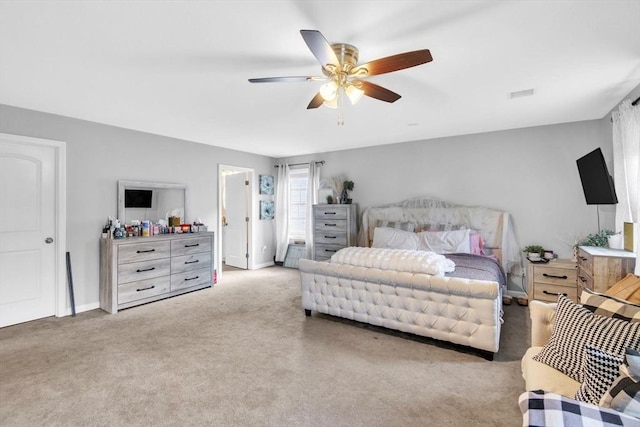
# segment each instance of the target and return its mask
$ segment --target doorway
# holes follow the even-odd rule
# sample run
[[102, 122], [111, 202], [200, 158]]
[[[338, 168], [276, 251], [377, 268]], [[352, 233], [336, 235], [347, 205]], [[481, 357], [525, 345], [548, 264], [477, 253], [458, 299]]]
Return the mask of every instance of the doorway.
[[11, 325], [54, 315], [61, 316], [67, 313], [67, 294], [65, 285], [66, 207], [66, 146], [64, 142], [4, 134], [0, 134], [0, 327]]
[[253, 169], [226, 165], [219, 165], [219, 216], [219, 244], [221, 256], [219, 258], [219, 271], [224, 275], [224, 267], [247, 270], [252, 268], [251, 246], [251, 202], [252, 186], [254, 173]]

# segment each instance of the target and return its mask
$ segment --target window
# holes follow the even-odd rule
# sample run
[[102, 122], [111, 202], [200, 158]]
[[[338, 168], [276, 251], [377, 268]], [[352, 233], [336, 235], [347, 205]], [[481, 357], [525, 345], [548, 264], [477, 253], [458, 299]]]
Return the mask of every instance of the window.
[[307, 186], [309, 171], [305, 168], [301, 169], [294, 169], [290, 170], [289, 219], [288, 227], [290, 240], [305, 240], [305, 231], [307, 211]]

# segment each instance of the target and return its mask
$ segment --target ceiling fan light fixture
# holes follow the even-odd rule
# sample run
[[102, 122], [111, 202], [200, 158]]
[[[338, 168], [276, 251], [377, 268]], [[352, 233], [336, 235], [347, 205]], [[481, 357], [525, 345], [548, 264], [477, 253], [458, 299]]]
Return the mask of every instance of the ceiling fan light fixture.
[[353, 84], [350, 84], [346, 87], [345, 92], [346, 94], [349, 98], [352, 104], [353, 105], [354, 105], [362, 98], [364, 94], [364, 92], [365, 91]]
[[335, 81], [331, 81], [321, 86], [320, 91], [322, 98], [326, 101], [332, 101], [336, 100], [338, 91], [338, 86]]
[[337, 95], [334, 99], [330, 100], [325, 100], [323, 103], [323, 105], [331, 109], [337, 109], [338, 107], [338, 102]]

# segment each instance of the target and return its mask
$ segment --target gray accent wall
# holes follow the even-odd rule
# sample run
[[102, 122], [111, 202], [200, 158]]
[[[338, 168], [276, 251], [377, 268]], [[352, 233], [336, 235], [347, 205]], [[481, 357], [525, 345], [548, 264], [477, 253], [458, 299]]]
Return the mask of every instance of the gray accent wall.
[[[76, 305], [81, 308], [97, 307], [99, 299], [99, 240], [102, 228], [109, 216], [117, 217], [117, 180], [127, 180], [185, 184], [188, 188], [187, 221], [192, 222], [197, 216], [215, 232], [218, 221], [218, 164], [240, 166], [254, 169], [256, 182], [259, 174], [274, 174], [274, 159], [268, 157], [151, 134], [4, 105], [0, 105], [0, 132], [66, 142], [67, 164], [67, 250], [71, 255]], [[258, 220], [257, 202], [254, 202], [253, 216], [255, 224], [251, 254], [255, 266], [273, 264], [274, 248], [273, 237], [275, 228], [272, 221]], [[253, 188], [255, 200], [258, 196], [258, 187], [255, 181]], [[219, 256], [219, 248], [216, 248], [216, 261]]]

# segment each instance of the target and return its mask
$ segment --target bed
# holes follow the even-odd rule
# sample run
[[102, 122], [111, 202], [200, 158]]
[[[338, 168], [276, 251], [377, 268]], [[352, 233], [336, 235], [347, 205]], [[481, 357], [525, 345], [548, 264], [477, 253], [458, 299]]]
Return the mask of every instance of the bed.
[[[368, 208], [362, 213], [358, 247], [341, 249], [326, 263], [301, 258], [299, 266], [301, 276], [302, 304], [306, 315], [310, 316], [313, 311], [466, 346], [480, 351], [490, 359], [498, 351], [502, 318], [502, 297], [506, 288], [506, 271], [519, 263], [518, 247], [508, 213], [483, 207], [468, 207], [431, 199], [413, 199], [395, 204]], [[433, 236], [444, 236], [445, 245], [433, 244]], [[461, 248], [466, 243], [469, 249], [461, 253], [449, 253]], [[471, 235], [481, 242], [480, 247], [473, 247]]]

